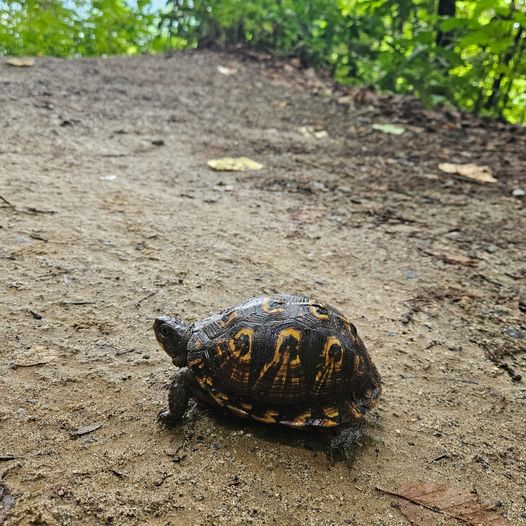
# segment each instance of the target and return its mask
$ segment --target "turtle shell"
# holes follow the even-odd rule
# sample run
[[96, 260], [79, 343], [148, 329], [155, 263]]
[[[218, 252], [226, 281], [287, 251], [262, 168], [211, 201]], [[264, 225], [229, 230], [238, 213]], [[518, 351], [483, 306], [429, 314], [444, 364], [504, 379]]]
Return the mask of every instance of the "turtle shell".
[[278, 295], [257, 297], [196, 323], [188, 345], [188, 365], [202, 388], [208, 392], [220, 406], [237, 415], [268, 423], [278, 423], [296, 427], [311, 426], [334, 426], [359, 418], [375, 405], [381, 392], [381, 379], [353, 324], [337, 309], [301, 296]]

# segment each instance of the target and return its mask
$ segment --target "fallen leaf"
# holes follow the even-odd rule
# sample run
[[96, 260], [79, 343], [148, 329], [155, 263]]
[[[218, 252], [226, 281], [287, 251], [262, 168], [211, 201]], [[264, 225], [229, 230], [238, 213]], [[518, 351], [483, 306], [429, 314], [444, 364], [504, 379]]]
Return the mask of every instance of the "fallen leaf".
[[474, 259], [470, 258], [466, 256], [444, 252], [440, 252], [435, 250], [431, 248], [421, 248], [422, 252], [429, 255], [436, 257], [447, 263], [460, 265], [467, 266], [476, 266], [478, 262]]
[[405, 500], [400, 502], [399, 509], [412, 525], [417, 526], [438, 526], [438, 520], [439, 516], [434, 512], [417, 504]]
[[325, 130], [318, 130], [311, 126], [304, 126], [299, 128], [300, 134], [301, 132], [303, 136], [307, 138], [314, 138], [319, 139], [328, 137], [328, 132]]
[[93, 432], [102, 427], [102, 423], [100, 423], [96, 422], [85, 426], [80, 427], [76, 430], [71, 432], [70, 435], [74, 438]]
[[220, 65], [217, 66], [217, 71], [222, 74], [228, 76], [233, 75], [237, 73], [237, 69], [227, 67]]
[[441, 163], [437, 167], [442, 171], [451, 174], [456, 174], [479, 182], [488, 183], [494, 183], [498, 181], [492, 176], [491, 169], [487, 166], [482, 166], [471, 163], [467, 164]]
[[376, 123], [372, 125], [373, 129], [389, 134], [399, 135], [403, 134], [406, 130], [404, 127], [398, 126], [392, 124], [386, 123], [388, 124], [382, 124]]
[[35, 63], [34, 59], [29, 57], [15, 57], [15, 58], [8, 59], [6, 63], [11, 66], [18, 67], [33, 67]]
[[235, 158], [231, 157], [225, 157], [225, 158], [209, 160], [207, 164], [212, 169], [216, 171], [235, 171], [258, 170], [262, 169], [263, 165], [246, 157], [239, 157]]
[[354, 103], [354, 98], [350, 95], [346, 95], [339, 97], [337, 100], [338, 103], [344, 105], [353, 105]]
[[19, 357], [16, 360], [13, 364], [13, 368], [24, 367], [32, 367], [47, 364], [57, 359], [57, 353], [55, 350], [42, 346], [34, 346], [29, 350], [27, 354]]
[[455, 487], [445, 483], [427, 482], [409, 482], [401, 485], [396, 492], [377, 488], [384, 493], [397, 496], [415, 504], [418, 504], [434, 512], [441, 513], [446, 516], [455, 518], [471, 526], [509, 526], [507, 519], [495, 512], [492, 506], [485, 505], [480, 502], [477, 495], [464, 488]]

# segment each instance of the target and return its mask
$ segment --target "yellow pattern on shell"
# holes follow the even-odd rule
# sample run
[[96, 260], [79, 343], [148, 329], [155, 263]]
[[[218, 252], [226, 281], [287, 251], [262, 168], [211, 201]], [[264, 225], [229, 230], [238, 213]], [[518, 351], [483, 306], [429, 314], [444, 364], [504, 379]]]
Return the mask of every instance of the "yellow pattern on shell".
[[277, 423], [278, 411], [274, 410], [268, 410], [260, 416], [254, 415], [250, 415], [253, 419], [263, 423]]
[[328, 312], [320, 312], [320, 307], [326, 310], [326, 308], [318, 303], [314, 302], [309, 305], [309, 310], [314, 317], [321, 320], [325, 320], [329, 319], [329, 315]]
[[295, 416], [294, 419], [289, 422], [288, 425], [295, 426], [304, 426], [306, 425], [306, 421], [312, 417], [312, 413], [310, 409], [309, 409], [304, 412]]
[[274, 313], [283, 312], [284, 308], [282, 307], [277, 307], [271, 308], [270, 305], [271, 298], [265, 298], [262, 303], [262, 310], [267, 313], [270, 314]]
[[363, 373], [362, 369], [361, 371], [362, 361], [359, 355], [357, 353], [354, 358], [354, 372], [358, 375], [364, 374]]
[[[333, 376], [338, 375], [341, 371], [343, 363], [343, 350], [342, 345], [339, 339], [333, 336], [329, 336], [325, 342], [322, 354], [322, 362], [316, 374], [314, 384], [314, 392], [320, 391], [323, 386], [331, 383]], [[338, 346], [340, 351], [338, 356], [331, 356], [330, 350], [334, 346]]]
[[286, 379], [289, 365], [295, 367], [300, 364], [299, 354], [294, 359], [289, 361], [290, 354], [290, 350], [286, 349], [282, 354], [281, 348], [286, 338], [291, 337], [296, 341], [298, 348], [301, 340], [301, 333], [297, 330], [293, 328], [287, 328], [280, 331], [276, 342], [273, 359], [265, 365], [260, 373], [257, 381], [261, 380], [267, 373], [270, 369], [278, 366], [275, 376], [273, 384], [283, 385]]
[[328, 407], [324, 409], [324, 413], [328, 418], [333, 419], [339, 416], [339, 412], [338, 408], [334, 407]]
[[[252, 348], [254, 336], [254, 329], [246, 327], [239, 330], [231, 340], [229, 340], [229, 348], [232, 353], [237, 358], [242, 362], [248, 362], [251, 360]], [[248, 344], [249, 348], [248, 351], [241, 355], [243, 349], [239, 348], [237, 344], [239, 340], [242, 336], [248, 337]]]
[[[232, 380], [243, 385], [248, 385], [250, 370], [250, 363], [252, 359], [252, 351], [254, 336], [254, 329], [246, 327], [239, 330], [232, 339], [228, 340], [228, 349], [223, 350], [217, 355], [226, 354], [223, 363], [223, 368], [229, 367]], [[243, 336], [248, 339], [248, 350], [242, 340]]]
[[228, 316], [228, 317], [222, 319], [221, 322], [220, 322], [223, 328], [228, 326], [231, 323], [237, 318], [237, 313], [234, 309]]

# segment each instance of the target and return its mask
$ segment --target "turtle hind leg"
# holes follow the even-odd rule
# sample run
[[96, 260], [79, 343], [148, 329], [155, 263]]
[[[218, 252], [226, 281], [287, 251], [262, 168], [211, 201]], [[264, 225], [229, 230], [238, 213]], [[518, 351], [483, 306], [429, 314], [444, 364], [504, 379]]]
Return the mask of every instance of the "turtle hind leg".
[[193, 385], [193, 375], [186, 367], [177, 372], [170, 387], [168, 400], [170, 409], [161, 411], [158, 415], [158, 420], [167, 427], [172, 427], [180, 422], [187, 408]]
[[336, 430], [336, 435], [329, 438], [327, 446], [327, 455], [331, 464], [333, 464], [335, 454], [340, 454], [347, 460], [352, 460], [360, 444], [364, 434], [363, 425], [362, 421], [356, 421], [340, 426]]

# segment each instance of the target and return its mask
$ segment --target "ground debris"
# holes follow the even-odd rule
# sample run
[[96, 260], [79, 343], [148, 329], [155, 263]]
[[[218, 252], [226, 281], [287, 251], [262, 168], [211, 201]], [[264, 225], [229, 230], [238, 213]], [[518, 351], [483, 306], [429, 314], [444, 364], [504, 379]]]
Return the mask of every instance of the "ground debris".
[[440, 259], [446, 263], [472, 267], [478, 264], [477, 260], [464, 255], [456, 254], [448, 252], [444, 252], [436, 250], [430, 247], [421, 247], [420, 250], [426, 254]]
[[35, 61], [33, 58], [29, 57], [14, 57], [6, 61], [6, 64], [15, 67], [19, 67], [23, 68], [28, 67], [32, 67], [35, 65]]
[[5, 484], [0, 480], [0, 525], [4, 523], [7, 517], [9, 512], [13, 507], [15, 503], [15, 499]]
[[217, 171], [236, 171], [259, 170], [263, 168], [263, 165], [249, 158], [245, 157], [226, 157], [218, 159], [212, 159], [207, 162], [207, 164], [212, 170]]
[[226, 66], [220, 65], [217, 66], [217, 71], [221, 74], [227, 76], [235, 75], [237, 73], [237, 69], [235, 68], [231, 68]]
[[459, 175], [468, 179], [483, 183], [495, 183], [498, 181], [492, 175], [490, 167], [486, 166], [480, 166], [472, 163], [466, 164], [440, 163], [437, 168], [446, 173]]
[[71, 438], [76, 438], [78, 437], [95, 431], [102, 427], [102, 423], [96, 422], [94, 423], [80, 427], [70, 433]]
[[16, 359], [12, 366], [14, 369], [19, 368], [40, 366], [41, 365], [45, 365], [57, 359], [58, 355], [57, 351], [44, 346], [34, 345], [27, 354]]
[[406, 130], [406, 128], [389, 123], [383, 124], [380, 123], [376, 123], [372, 125], [372, 129], [388, 134], [398, 135], [402, 135]]
[[[401, 506], [400, 510], [405, 516], [405, 511], [409, 510], [407, 517], [413, 524], [436, 524], [429, 521], [430, 515], [420, 513], [421, 507], [431, 511], [455, 518], [471, 526], [509, 526], [509, 522], [505, 518], [494, 511], [495, 506], [489, 506], [481, 503], [476, 494], [464, 488], [453, 487], [446, 483], [426, 482], [409, 482], [401, 485], [397, 491], [391, 491], [378, 487], [381, 492], [399, 497], [413, 503], [413, 507]], [[425, 516], [425, 522], [415, 521]]]

